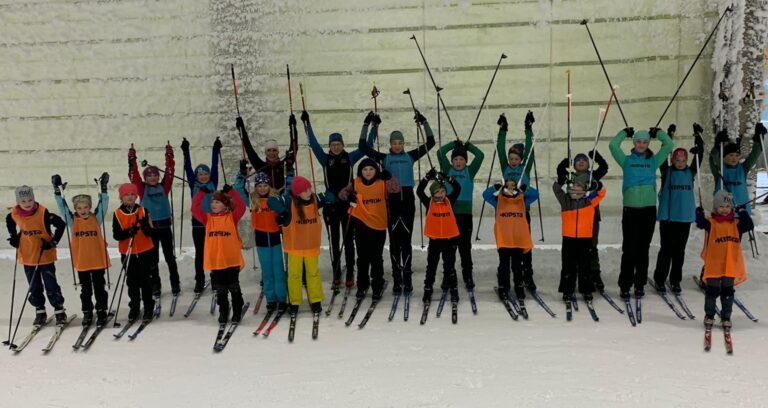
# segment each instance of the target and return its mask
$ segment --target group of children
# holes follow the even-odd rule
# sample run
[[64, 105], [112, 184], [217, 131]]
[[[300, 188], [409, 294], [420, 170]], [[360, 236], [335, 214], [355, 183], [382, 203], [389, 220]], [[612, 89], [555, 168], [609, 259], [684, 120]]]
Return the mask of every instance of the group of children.
[[[276, 140], [266, 140], [264, 160], [254, 150], [241, 117], [236, 122], [245, 152], [235, 184], [217, 191], [221, 141], [214, 141], [210, 168], [203, 163], [192, 169], [189, 141], [182, 140], [185, 179], [191, 193], [192, 233], [195, 249], [195, 294], [203, 292], [207, 270], [220, 307], [219, 323], [238, 322], [245, 311], [238, 275], [245, 265], [238, 223], [249, 208], [264, 293], [268, 309], [297, 313], [305, 288], [313, 313], [319, 314], [324, 300], [319, 261], [323, 223], [331, 245], [332, 291], [357, 287], [356, 298], [363, 299], [370, 289], [373, 300], [381, 299], [385, 286], [383, 251], [389, 234], [394, 295], [413, 292], [411, 242], [414, 226], [416, 196], [425, 210], [423, 233], [429, 239], [423, 301], [430, 302], [440, 259], [444, 262], [441, 289], [458, 303], [458, 277], [455, 265], [458, 250], [465, 288], [471, 292], [475, 288], [471, 247], [474, 181], [485, 154], [470, 142], [452, 141], [438, 148], [439, 169], [430, 168], [422, 179], [414, 178], [414, 165], [435, 146], [435, 137], [426, 118], [416, 110], [414, 120], [426, 139], [414, 149], [406, 152], [403, 132], [391, 131], [387, 154], [373, 149], [382, 119], [371, 111], [364, 119], [357, 149], [347, 153], [341, 133], [330, 133], [328, 152], [322, 150], [306, 111], [300, 118], [324, 176], [325, 193], [314, 193], [310, 180], [296, 175], [297, 120], [290, 115], [291, 147], [281, 159]], [[673, 149], [675, 129], [621, 130], [610, 142], [611, 155], [623, 170], [622, 257], [618, 284], [621, 298], [629, 299], [632, 287], [636, 297], [643, 297], [648, 275], [650, 242], [658, 219], [662, 243], [653, 277], [659, 291], [664, 291], [667, 278], [673, 291], [679, 292], [686, 244], [691, 222], [707, 231], [702, 280], [706, 285], [708, 322], [714, 318], [714, 299], [719, 296], [723, 304], [722, 319], [729, 322], [734, 286], [747, 279], [740, 247], [741, 234], [751, 230], [746, 174], [757, 161], [766, 128], [756, 125], [752, 153], [740, 164], [739, 141], [733, 143], [724, 132], [718, 134], [709, 160], [717, 182], [712, 217], [706, 218], [693, 193], [704, 150], [701, 126], [694, 124], [693, 160], [690, 164], [687, 149]], [[108, 173], [99, 178], [99, 202], [94, 213], [90, 195], [73, 196], [74, 213], [61, 196], [62, 180], [57, 174], [52, 180], [56, 200], [64, 221], [36, 201], [30, 186], [16, 188], [16, 205], [6, 219], [10, 240], [30, 284], [29, 301], [36, 309], [35, 325], [46, 322], [44, 287], [59, 324], [66, 321], [63, 297], [55, 276], [56, 246], [70, 226], [72, 259], [82, 285], [81, 300], [85, 324], [92, 324], [94, 307], [98, 326], [106, 322], [108, 310], [104, 276], [110, 262], [102, 229], [108, 205]], [[147, 165], [140, 176], [134, 146], [128, 150], [129, 181], [118, 188], [120, 204], [112, 216], [112, 236], [118, 243], [128, 288], [130, 319], [152, 319], [155, 300], [160, 296], [159, 252], [161, 245], [170, 276], [171, 293], [178, 294], [181, 289], [174, 251], [173, 212], [168, 196], [175, 177], [174, 150], [168, 143], [165, 150], [165, 170]], [[497, 292], [502, 301], [535, 291], [529, 206], [541, 197], [528, 183], [535, 158], [533, 147], [535, 116], [529, 111], [524, 119], [525, 142], [506, 148], [507, 118], [500, 115], [497, 145], [504, 181], [483, 191], [482, 198], [495, 209], [494, 233], [499, 257]], [[568, 303], [577, 289], [589, 301], [594, 291], [604, 291], [597, 248], [600, 217], [599, 204], [607, 194], [602, 181], [609, 167], [597, 150], [564, 159], [557, 167], [557, 178], [551, 187], [562, 211], [562, 266], [559, 290]], [[633, 140], [629, 155], [620, 146], [625, 139]], [[653, 138], [662, 143], [656, 154], [649, 147]], [[657, 192], [656, 171], [661, 168], [662, 186]], [[342, 253], [346, 263], [342, 277]]]

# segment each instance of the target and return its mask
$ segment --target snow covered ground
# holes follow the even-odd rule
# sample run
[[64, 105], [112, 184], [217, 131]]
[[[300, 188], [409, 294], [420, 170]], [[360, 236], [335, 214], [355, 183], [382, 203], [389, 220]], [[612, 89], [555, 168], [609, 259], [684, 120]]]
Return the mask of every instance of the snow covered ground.
[[[251, 333], [262, 317], [249, 314], [225, 351], [218, 355], [211, 352], [217, 324], [208, 311], [210, 296], [207, 292], [190, 319], [182, 316], [191, 299], [192, 257], [187, 249], [180, 259], [184, 292], [175, 317], [168, 318], [169, 297], [163, 297], [164, 315], [134, 341], [112, 339], [112, 330], [106, 330], [88, 352], [75, 352], [71, 348], [79, 331], [79, 320], [67, 330], [49, 356], [40, 352], [52, 330], [45, 329], [26, 350], [18, 354], [0, 352], [2, 407], [210, 407], [233, 406], [295, 407], [432, 407], [571, 406], [652, 407], [768, 406], [766, 342], [768, 335], [764, 322], [752, 323], [737, 309], [733, 312], [735, 355], [726, 356], [720, 330], [714, 330], [712, 352], [702, 352], [703, 296], [695, 289], [690, 276], [699, 272], [702, 234], [696, 231], [689, 242], [683, 289], [697, 320], [681, 322], [650, 289], [645, 302], [643, 323], [635, 327], [600, 298], [594, 300], [601, 322], [593, 323], [584, 307], [567, 323], [556, 290], [560, 264], [558, 219], [546, 219], [547, 241], [534, 251], [536, 275], [542, 296], [559, 315], [554, 320], [530, 299], [530, 320], [512, 321], [493, 295], [497, 257], [490, 245], [489, 219], [485, 219], [481, 244], [474, 252], [479, 313], [474, 317], [463, 292], [458, 325], [451, 324], [449, 315], [436, 318], [432, 312], [425, 326], [419, 326], [421, 287], [417, 286], [409, 322], [402, 321], [402, 308], [393, 322], [386, 321], [391, 298], [388, 294], [365, 329], [348, 328], [334, 315], [321, 321], [319, 340], [310, 340], [311, 318], [305, 306], [299, 316], [294, 344], [287, 343], [287, 318], [267, 339], [254, 337]], [[738, 288], [736, 293], [758, 317], [768, 318], [768, 302], [764, 294], [768, 284], [765, 264], [768, 248], [766, 236], [759, 233], [761, 259], [752, 259], [747, 242], [744, 246], [751, 280]], [[620, 220], [610, 217], [603, 222], [601, 257], [606, 281], [615, 299], [619, 259]], [[10, 248], [0, 251], [0, 265], [6, 272], [0, 283], [0, 327], [7, 328], [12, 265]], [[78, 314], [79, 302], [66, 259], [57, 264], [69, 312]], [[260, 273], [252, 271], [250, 263], [240, 276], [247, 299], [256, 300]], [[421, 282], [426, 260], [415, 239], [415, 282]], [[32, 316], [28, 308], [17, 337], [22, 337], [29, 330]], [[17, 314], [26, 285], [20, 273], [17, 283]], [[534, 239], [540, 238], [538, 226], [534, 225]], [[120, 311], [123, 320], [127, 311], [125, 302]], [[165, 265], [160, 268], [167, 288]], [[658, 247], [651, 249], [653, 263]], [[320, 265], [329, 265], [325, 255]], [[112, 269], [113, 282], [119, 271]]]

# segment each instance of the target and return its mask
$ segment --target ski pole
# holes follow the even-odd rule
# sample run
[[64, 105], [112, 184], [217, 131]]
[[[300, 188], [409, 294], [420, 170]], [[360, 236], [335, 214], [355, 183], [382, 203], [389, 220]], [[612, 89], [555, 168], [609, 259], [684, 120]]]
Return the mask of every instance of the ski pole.
[[[543, 219], [541, 207], [541, 200], [537, 200], [538, 209], [541, 233], [541, 237], [540, 241], [545, 242], [543, 223]], [[533, 162], [535, 181], [535, 185], [538, 192], [539, 190], [539, 186], [536, 160], [534, 158]], [[533, 153], [533, 149], [532, 147], [532, 151]]]
[[[173, 183], [174, 179], [171, 177], [171, 185], [169, 193], [171, 212], [171, 223], [172, 243], [173, 254], [175, 259], [176, 254], [175, 247], [175, 236], [176, 238], [175, 229], [175, 209], [173, 195]], [[171, 145], [169, 141], [167, 141], [167, 145]], [[174, 164], [175, 167], [175, 161]]]
[[[374, 114], [377, 114], [377, 98], [380, 93], [376, 86], [374, 81], [373, 86], [371, 93], [374, 104]], [[380, 146], [379, 139], [378, 137], [376, 141], [377, 143], [377, 151], [380, 151]]]
[[[239, 98], [237, 86], [235, 77], [234, 64], [231, 64], [231, 74], [233, 86], [234, 98], [235, 98], [237, 117], [241, 117], [239, 106]], [[238, 130], [240, 131], [241, 146], [243, 157], [245, 157], [245, 149], [242, 134], [242, 130]], [[225, 182], [226, 185], [226, 179]]]
[[9, 318], [8, 337], [6, 341], [3, 341], [3, 344], [10, 346], [11, 342], [11, 338], [13, 318], [13, 312], [15, 300], [16, 278], [17, 274], [18, 262], [18, 244], [15, 252], [14, 263], [14, 268], [12, 286], [12, 292], [10, 309]]
[[571, 69], [566, 70], [567, 82], [567, 92], [566, 96], [567, 108], [567, 150], [568, 166], [571, 167], [573, 163], [572, 163], [571, 140], [571, 112], [572, 100], [571, 77]]
[[110, 302], [108, 314], [112, 313], [114, 303], [116, 298], [118, 287], [121, 289], [118, 297], [117, 306], [115, 310], [113, 328], [120, 327], [120, 325], [117, 321], [119, 309], [122, 297], [124, 287], [126, 283], [127, 275], [127, 270], [129, 266], [133, 243], [135, 237], [131, 237], [128, 244], [128, 248], [125, 255], [125, 259], [123, 260], [121, 270], [116, 281], [118, 282], [113, 293], [111, 302]]
[[[150, 165], [149, 164], [147, 160], [142, 160], [140, 164], [141, 164], [142, 167], [146, 167]], [[182, 181], [186, 181], [186, 180], [174, 174], [173, 177], [174, 178]], [[158, 170], [159, 172], [164, 174], [165, 176], [166, 172], [163, 170], [158, 168]], [[153, 166], [156, 167], [158, 166]]]
[[[104, 242], [105, 248], [104, 257], [105, 264], [107, 275], [107, 280], [108, 288], [111, 289], [111, 284], [110, 271], [109, 260], [107, 239], [106, 232], [105, 223], [106, 209], [102, 207], [100, 200], [98, 211], [101, 215], [102, 222], [101, 223], [102, 233], [102, 237]], [[94, 182], [96, 183], [98, 191], [101, 193], [100, 187], [100, 183], [98, 179], [94, 178]], [[104, 175], [101, 176], [104, 177]]]
[[[426, 246], [424, 245], [423, 222], [423, 206], [419, 204], [419, 217], [421, 237], [421, 241], [420, 246], [422, 250]], [[421, 128], [417, 123], [416, 127], [417, 139], [420, 144], [421, 138]], [[418, 177], [420, 181], [422, 177], [421, 169], [420, 160], [417, 161], [418, 173]]]
[[[456, 130], [449, 115], [448, 111], [442, 98], [440, 92], [444, 89], [437, 85], [418, 42], [414, 34], [409, 38], [415, 41], [418, 50], [434, 88], [437, 94], [438, 106], [438, 116], [439, 114], [439, 108], [441, 104], [444, 111], [455, 136], [457, 140], [460, 140]], [[440, 142], [442, 146], [442, 142], [440, 141]]]
[[677, 97], [680, 90], [686, 81], [705, 49], [720, 24], [727, 13], [731, 11], [731, 6], [728, 6], [723, 12], [707, 38], [702, 46], [700, 50], [672, 97], [662, 113], [655, 126], [655, 128], [659, 126], [671, 105]]
[[[477, 225], [475, 241], [479, 241], [480, 240], [479, 236], [480, 230], [482, 223], [483, 218], [484, 210], [486, 206], [486, 202], [484, 199], [481, 209], [480, 217], [478, 221], [478, 225]], [[490, 185], [491, 178], [497, 154], [499, 150], [495, 149], [492, 159], [491, 166], [490, 165], [486, 186], [486, 191]]]
[[592, 150], [592, 158], [590, 165], [590, 176], [589, 180], [588, 187], [591, 186], [592, 182], [595, 160], [594, 162], [594, 157], [598, 142], [601, 136], [602, 131], [604, 127], [611, 104], [615, 94], [616, 87], [613, 88], [605, 109], [601, 109], [602, 117], [595, 140]]
[[[413, 98], [409, 88], [402, 92], [408, 95], [414, 113], [417, 113], [418, 111], [415, 106]], [[418, 123], [416, 124], [417, 130], [417, 137], [418, 143], [422, 143], [422, 140], [419, 139], [419, 132], [421, 131], [421, 127]], [[427, 151], [426, 155], [429, 161], [430, 167], [434, 168], [431, 158], [428, 151]], [[426, 136], [421, 134], [424, 143], [426, 143]], [[438, 109], [438, 132], [439, 130], [439, 111]]]
[[182, 256], [183, 247], [182, 242], [183, 244], [183, 236], [184, 214], [185, 187], [187, 183], [185, 179], [185, 175], [182, 171], [182, 179], [181, 206], [180, 223], [179, 246], [179, 255]]
[[502, 53], [493, 74], [490, 82], [479, 109], [474, 122], [471, 129], [466, 141], [468, 143], [472, 136], [479, 119], [480, 115], [482, 111], [498, 71], [500, 67], [502, 60], [507, 58], [506, 54]]
[[[20, 323], [22, 317], [31, 292], [32, 285], [35, 281], [37, 277], [40, 277], [41, 273], [39, 269], [40, 265], [39, 264], [41, 259], [44, 252], [44, 249], [41, 247], [36, 264], [35, 268], [33, 272], [32, 277], [29, 281], [28, 287], [21, 310], [18, 317], [13, 333], [9, 340], [9, 348], [14, 349], [18, 347], [14, 342]], [[15, 284], [15, 278], [14, 281]]]
[[[588, 24], [588, 19], [583, 19], [580, 24], [585, 26], [589, 36], [591, 42], [596, 53], [597, 57], [610, 88], [613, 90], [614, 88], [606, 69], [600, 54], [590, 30]], [[613, 98], [615, 99], [616, 103], [623, 120], [625, 127], [630, 127], [629, 126], [617, 96], [613, 93]]]
[[[72, 272], [73, 278], [73, 284], [77, 289], [78, 284], [74, 266], [74, 262], [73, 260], [70, 233], [69, 223], [65, 222], [67, 241], [70, 254], [69, 259], [70, 257], [70, 264]], [[68, 183], [64, 182], [61, 186], [61, 190], [62, 198], [66, 204], [66, 199], [64, 195], [64, 191]]]
[[[696, 182], [698, 195], [698, 206], [702, 206], [701, 182], [701, 178], [700, 174], [702, 170], [699, 158], [699, 154], [694, 154], [694, 158], [696, 163], [697, 169], [696, 173], [694, 176], [694, 181]], [[702, 152], [704, 148], [702, 145]]]

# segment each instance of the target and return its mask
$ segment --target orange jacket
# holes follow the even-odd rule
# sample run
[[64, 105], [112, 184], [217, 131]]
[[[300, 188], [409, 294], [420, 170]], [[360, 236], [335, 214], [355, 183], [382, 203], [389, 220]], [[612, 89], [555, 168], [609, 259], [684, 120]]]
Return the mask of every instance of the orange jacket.
[[562, 237], [577, 238], [592, 238], [594, 221], [597, 207], [606, 194], [606, 190], [600, 187], [596, 194], [592, 193], [580, 199], [574, 199], [562, 189], [561, 185], [556, 182], [553, 185], [553, 190], [561, 206], [562, 232]]

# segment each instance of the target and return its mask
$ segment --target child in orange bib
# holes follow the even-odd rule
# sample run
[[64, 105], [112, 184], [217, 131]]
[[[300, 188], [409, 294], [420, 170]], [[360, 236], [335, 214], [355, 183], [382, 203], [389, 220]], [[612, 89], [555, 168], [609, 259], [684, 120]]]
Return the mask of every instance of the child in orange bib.
[[25, 275], [30, 286], [28, 300], [30, 304], [36, 308], [35, 326], [43, 325], [47, 319], [43, 290], [44, 288], [49, 302], [54, 307], [57, 324], [63, 324], [67, 321], [64, 309], [64, 299], [55, 274], [56, 246], [63, 235], [65, 226], [64, 221], [56, 215], [51, 213], [41, 204], [35, 201], [34, 193], [31, 187], [25, 185], [17, 188], [15, 192], [17, 204], [6, 217], [7, 228], [10, 236], [9, 241], [11, 245], [17, 249], [17, 261], [24, 266]]
[[156, 261], [151, 252], [154, 245], [151, 236], [153, 232], [149, 212], [136, 203], [139, 194], [135, 185], [126, 183], [120, 186], [119, 191], [121, 206], [115, 210], [112, 222], [113, 238], [119, 242], [119, 249], [122, 264], [127, 267], [125, 273], [129, 299], [129, 310], [128, 319], [134, 321], [139, 318], [142, 302], [144, 307], [143, 322], [151, 322], [153, 315], [155, 302], [152, 295], [153, 271], [157, 269], [154, 264]]
[[80, 296], [83, 315], [82, 325], [86, 327], [92, 325], [94, 304], [91, 297], [95, 297], [96, 302], [95, 306], [97, 319], [97, 326], [103, 326], [107, 321], [108, 293], [106, 289], [105, 272], [111, 265], [107, 250], [106, 242], [102, 232], [103, 223], [109, 200], [107, 189], [109, 174], [104, 172], [98, 180], [101, 191], [95, 215], [92, 211], [92, 198], [88, 195], [77, 195], [72, 198], [72, 202], [75, 212], [71, 212], [66, 202], [63, 198], [60, 190], [61, 180], [59, 174], [52, 177], [55, 200], [68, 225], [72, 226], [72, 235], [70, 248], [74, 267], [78, 272], [78, 276], [81, 286], [81, 292]]
[[[435, 169], [431, 169], [420, 182], [417, 188], [417, 194], [421, 203], [427, 210], [427, 214], [425, 218], [424, 235], [430, 238], [427, 251], [427, 264], [423, 300], [425, 304], [431, 302], [437, 266], [441, 257], [443, 261], [443, 278], [441, 286], [443, 292], [450, 290], [451, 302], [458, 303], [459, 299], [455, 265], [459, 231], [452, 205], [456, 202], [461, 192], [461, 185], [454, 179], [442, 173], [438, 173]], [[430, 186], [430, 196], [426, 195], [425, 191], [427, 184], [430, 180], [434, 180]], [[447, 194], [446, 183], [451, 186], [451, 193]]]
[[368, 289], [372, 288], [372, 297], [375, 301], [381, 298], [384, 285], [383, 253], [388, 227], [388, 194], [394, 194], [400, 191], [399, 185], [391, 183], [394, 181], [388, 171], [381, 171], [377, 163], [368, 157], [360, 162], [355, 180], [339, 192], [339, 199], [350, 202], [351, 228], [354, 232], [354, 236], [357, 253], [357, 289], [356, 298], [361, 299], [365, 297]]
[[716, 301], [719, 296], [722, 308], [720, 314], [723, 326], [728, 328], [732, 324], [730, 320], [735, 291], [733, 287], [747, 280], [747, 275], [741, 248], [741, 235], [753, 229], [753, 222], [747, 211], [741, 206], [736, 217], [734, 213], [733, 196], [725, 190], [719, 190], [713, 198], [713, 211], [711, 216], [708, 220], [704, 215], [704, 211], [700, 206], [696, 211], [696, 221], [697, 227], [706, 231], [705, 244], [701, 255], [704, 261], [704, 268], [702, 276], [702, 283], [706, 284], [705, 313], [704, 325], [712, 325], [716, 309]]
[[526, 209], [539, 198], [539, 192], [533, 188], [529, 187], [524, 192], [517, 188], [517, 184], [515, 178], [510, 178], [505, 181], [504, 187], [500, 184], [490, 187], [484, 191], [483, 198], [496, 209], [494, 231], [499, 259], [499, 264], [497, 273], [498, 287], [497, 293], [502, 302], [506, 302], [509, 298], [510, 282], [510, 270], [514, 278], [515, 288], [515, 294], [520, 303], [525, 299], [524, 262], [524, 255], [530, 252], [533, 247], [528, 220], [526, 216]]
[[254, 182], [255, 186], [251, 194], [251, 212], [252, 226], [255, 236], [256, 249], [261, 267], [264, 296], [266, 298], [268, 311], [277, 309], [283, 313], [287, 307], [287, 284], [283, 258], [283, 250], [281, 234], [281, 229], [276, 220], [278, 214], [267, 206], [269, 197], [276, 197], [275, 190], [271, 187], [269, 177], [266, 173], [260, 172], [255, 175]]
[[211, 213], [206, 213], [203, 209], [203, 202], [208, 193], [205, 188], [201, 188], [195, 196], [192, 205], [193, 216], [205, 224], [204, 269], [210, 271], [212, 289], [216, 294], [216, 298], [219, 309], [219, 323], [223, 325], [228, 322], [230, 313], [229, 294], [232, 299], [232, 324], [240, 323], [244, 302], [239, 282], [239, 274], [245, 264], [241, 251], [242, 243], [237, 228], [237, 224], [246, 211], [246, 206], [240, 195], [230, 185], [225, 185], [222, 190], [214, 193], [211, 202]]

